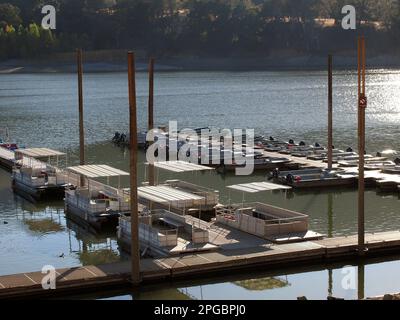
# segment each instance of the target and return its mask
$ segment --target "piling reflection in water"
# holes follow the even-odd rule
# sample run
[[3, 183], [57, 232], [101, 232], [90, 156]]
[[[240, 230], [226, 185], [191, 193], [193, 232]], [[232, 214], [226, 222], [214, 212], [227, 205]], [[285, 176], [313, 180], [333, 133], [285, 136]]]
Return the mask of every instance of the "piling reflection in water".
[[[221, 276], [205, 279], [195, 279], [175, 283], [170, 285], [166, 284], [160, 286], [156, 285], [145, 286], [139, 289], [123, 291], [106, 292], [77, 297], [79, 298], [128, 300], [133, 299], [192, 299], [196, 300], [241, 299], [248, 300], [259, 299], [263, 300], [276, 299], [290, 299], [294, 300], [301, 296], [311, 299], [325, 300], [330, 297], [349, 299], [362, 299], [379, 295], [389, 292], [399, 292], [400, 284], [399, 279], [393, 279], [393, 274], [400, 266], [400, 255], [386, 262], [380, 259], [373, 259], [366, 264], [354, 265], [355, 287], [344, 288], [342, 283], [343, 277], [342, 269], [344, 264], [334, 264], [326, 266], [320, 266], [285, 269], [277, 272], [253, 272], [251, 276], [234, 273], [228, 276]], [[377, 287], [375, 281], [366, 281], [365, 273], [369, 275], [369, 279], [376, 277], [381, 287]], [[384, 275], [380, 274], [384, 269], [388, 272]]]
[[[331, 193], [330, 192], [327, 196], [328, 203], [327, 207], [328, 219], [328, 230], [327, 235], [330, 239], [333, 235], [333, 197]], [[333, 294], [333, 270], [328, 268], [328, 296], [332, 296]]]

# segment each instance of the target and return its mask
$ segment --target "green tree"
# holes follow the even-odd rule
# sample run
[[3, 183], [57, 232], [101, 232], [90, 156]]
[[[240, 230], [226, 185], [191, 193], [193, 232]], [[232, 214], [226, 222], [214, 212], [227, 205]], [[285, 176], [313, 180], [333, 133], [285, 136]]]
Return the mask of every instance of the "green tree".
[[21, 17], [20, 16], [20, 9], [17, 7], [9, 3], [4, 3], [0, 4], [0, 25], [4, 27], [6, 25], [19, 25], [22, 21]]

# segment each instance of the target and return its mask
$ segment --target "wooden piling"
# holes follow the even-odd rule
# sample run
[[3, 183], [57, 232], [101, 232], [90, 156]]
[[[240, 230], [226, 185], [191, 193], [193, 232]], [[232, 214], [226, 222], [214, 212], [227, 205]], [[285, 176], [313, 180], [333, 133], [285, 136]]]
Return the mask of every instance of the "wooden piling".
[[80, 165], [84, 165], [85, 163], [84, 139], [84, 133], [83, 112], [83, 76], [82, 55], [82, 51], [81, 49], [77, 49], [77, 62], [78, 84], [78, 92], [79, 114], [79, 136], [80, 158]]
[[129, 109], [130, 131], [130, 183], [131, 217], [131, 279], [133, 284], [136, 285], [140, 283], [140, 252], [138, 232], [138, 212], [137, 179], [137, 123], [136, 100], [135, 66], [135, 57], [133, 52], [128, 52], [128, 77], [129, 99]]
[[[148, 74], [149, 72], [149, 87], [148, 108], [148, 130], [149, 132], [154, 129], [154, 65], [155, 61], [154, 58], [150, 58], [149, 65]], [[155, 184], [155, 169], [153, 164], [149, 162], [149, 185], [154, 186]], [[152, 143], [153, 142], [148, 143], [151, 145]]]
[[360, 264], [357, 269], [357, 297], [359, 300], [363, 300], [365, 297], [365, 266], [362, 264]]
[[365, 85], [365, 37], [359, 37], [358, 42], [358, 141], [359, 163], [358, 192], [358, 250], [360, 255], [364, 255], [365, 251], [365, 193], [364, 169], [365, 137], [365, 110], [366, 106]]
[[332, 169], [333, 159], [333, 104], [333, 76], [332, 55], [329, 55], [328, 58], [328, 169], [330, 170]]

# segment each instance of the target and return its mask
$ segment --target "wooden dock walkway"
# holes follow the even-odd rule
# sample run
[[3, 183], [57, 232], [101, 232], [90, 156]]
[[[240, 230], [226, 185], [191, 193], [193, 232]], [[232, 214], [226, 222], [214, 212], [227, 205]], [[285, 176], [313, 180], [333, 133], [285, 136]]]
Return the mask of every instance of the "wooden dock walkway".
[[[275, 245], [270, 244], [253, 248], [239, 248], [205, 253], [201, 253], [158, 259], [141, 259], [141, 272], [143, 284], [148, 283], [188, 279], [198, 276], [203, 276], [256, 268], [260, 270], [275, 269], [292, 265], [310, 265], [358, 258], [357, 249], [357, 236], [330, 238], [314, 241]], [[129, 287], [130, 265], [129, 261], [105, 265], [58, 269], [56, 282], [57, 290], [43, 290], [41, 284], [44, 275], [40, 272], [33, 272], [4, 276], [0, 276], [0, 299], [11, 299], [41, 297], [52, 297], [86, 292], [104, 290], [108, 288]], [[382, 233], [366, 234], [367, 257], [400, 252], [400, 230]]]

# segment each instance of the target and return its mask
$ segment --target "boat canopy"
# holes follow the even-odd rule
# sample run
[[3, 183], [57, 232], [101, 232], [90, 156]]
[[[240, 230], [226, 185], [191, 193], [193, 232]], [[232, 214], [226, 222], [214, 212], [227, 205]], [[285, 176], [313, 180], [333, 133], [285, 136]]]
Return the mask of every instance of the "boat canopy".
[[227, 188], [244, 192], [249, 193], [257, 193], [266, 191], [279, 190], [284, 190], [291, 189], [291, 187], [267, 182], [253, 182], [255, 183], [240, 184], [228, 186]]
[[107, 165], [82, 165], [80, 166], [69, 167], [68, 166], [67, 171], [81, 175], [88, 178], [98, 178], [124, 176], [129, 176], [129, 173], [123, 171], [109, 166]]
[[14, 160], [15, 157], [14, 152], [2, 147], [0, 147], [0, 157], [7, 160]]
[[170, 204], [176, 202], [187, 202], [206, 199], [203, 197], [168, 186], [162, 185], [157, 186], [146, 186], [138, 188], [138, 195], [139, 197], [155, 203]]
[[[195, 164], [189, 162], [183, 161], [164, 161], [162, 162], [156, 162], [154, 163], [154, 167], [177, 173], [182, 172], [204, 171], [214, 170], [215, 169], [206, 166]], [[147, 166], [150, 163], [146, 163]]]
[[57, 156], [63, 156], [66, 154], [61, 152], [54, 150], [46, 148], [29, 148], [25, 149], [19, 149], [15, 151], [15, 153], [20, 155], [25, 156], [32, 158], [41, 158]]

